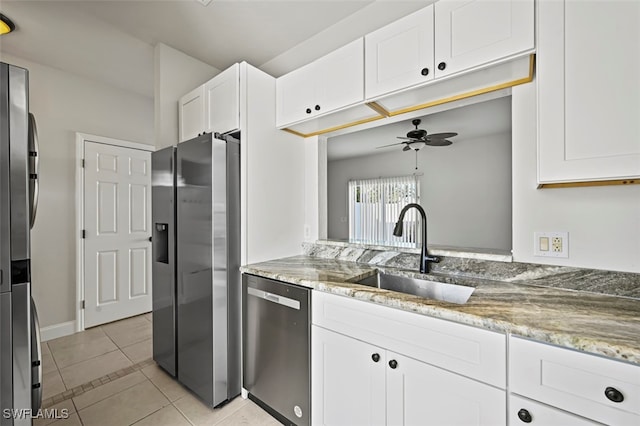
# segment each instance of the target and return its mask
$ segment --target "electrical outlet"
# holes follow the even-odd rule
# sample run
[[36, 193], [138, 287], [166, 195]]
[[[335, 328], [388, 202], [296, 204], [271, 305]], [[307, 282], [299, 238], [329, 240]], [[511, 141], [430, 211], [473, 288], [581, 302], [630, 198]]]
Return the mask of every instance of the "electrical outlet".
[[568, 246], [569, 242], [568, 237], [568, 232], [534, 232], [534, 256], [547, 257], [553, 257], [568, 258]]

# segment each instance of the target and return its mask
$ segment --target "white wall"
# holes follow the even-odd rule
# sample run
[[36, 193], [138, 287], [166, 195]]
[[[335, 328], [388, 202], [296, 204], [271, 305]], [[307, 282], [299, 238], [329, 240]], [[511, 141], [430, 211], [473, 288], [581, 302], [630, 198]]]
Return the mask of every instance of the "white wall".
[[[424, 147], [418, 153], [418, 172], [423, 174], [420, 178], [420, 203], [426, 211], [428, 220], [428, 244], [510, 250], [512, 238], [511, 231], [511, 134], [499, 134], [475, 139], [467, 139], [446, 147]], [[415, 153], [398, 149], [387, 153], [328, 162], [328, 238], [348, 238], [348, 221], [347, 186], [348, 180], [409, 175], [415, 172]], [[347, 137], [342, 137], [338, 143], [348, 143]]]
[[218, 74], [220, 70], [159, 42], [154, 49], [154, 104], [156, 148], [162, 148], [173, 145], [178, 143], [178, 101], [182, 96]]
[[38, 308], [41, 326], [47, 326], [75, 320], [76, 285], [75, 280], [75, 171], [75, 132], [79, 132], [149, 144], [154, 144], [153, 125], [153, 99], [13, 56], [3, 54], [0, 60], [29, 69], [30, 97], [30, 109], [37, 119], [40, 147], [40, 198], [36, 222], [32, 232], [32, 249], [33, 296]]
[[[513, 249], [514, 261], [540, 263], [640, 273], [640, 185], [546, 189], [536, 190], [537, 127], [536, 86], [535, 82], [513, 88], [512, 105], [513, 159]], [[569, 231], [569, 259], [542, 258], [533, 256], [534, 231]], [[601, 140], [606, 144], [606, 137]]]

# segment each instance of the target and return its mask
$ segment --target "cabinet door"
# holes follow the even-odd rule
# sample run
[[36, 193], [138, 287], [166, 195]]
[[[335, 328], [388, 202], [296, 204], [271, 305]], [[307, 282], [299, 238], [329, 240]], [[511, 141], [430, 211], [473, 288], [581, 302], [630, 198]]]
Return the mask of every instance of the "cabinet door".
[[538, 178], [540, 183], [619, 179], [640, 176], [640, 63], [640, 1], [612, 0], [607, 2], [545, 1], [538, 2], [539, 14], [538, 51], [537, 58], [538, 102]]
[[521, 425], [523, 426], [528, 423], [534, 426], [593, 426], [601, 424], [589, 420], [549, 406], [517, 396], [513, 394], [509, 396], [509, 424], [513, 426]]
[[180, 98], [179, 103], [179, 143], [193, 138], [197, 136], [205, 130], [204, 99], [204, 85], [202, 85]]
[[430, 424], [442, 426], [477, 425], [495, 426], [506, 425], [506, 395], [504, 391], [391, 352], [387, 352], [387, 425], [415, 425]]
[[435, 3], [435, 76], [440, 77], [529, 50], [534, 47], [534, 0], [441, 0]]
[[305, 66], [280, 77], [276, 81], [276, 123], [278, 127], [282, 127], [309, 117], [314, 113], [316, 90], [315, 71], [316, 63], [312, 63]]
[[384, 350], [360, 341], [316, 326], [312, 326], [312, 425], [343, 425], [347, 426], [372, 425], [385, 425], [385, 355]]
[[236, 64], [216, 76], [205, 84], [205, 114], [206, 124], [205, 128], [207, 132], [227, 133], [239, 129], [239, 64]]
[[365, 88], [366, 98], [372, 98], [380, 95], [428, 81], [434, 78], [434, 54], [433, 50], [434, 40], [433, 13], [434, 7], [430, 5], [365, 36]]
[[364, 42], [362, 38], [344, 46], [319, 60], [317, 65], [316, 72], [318, 83], [316, 91], [316, 100], [313, 106], [314, 110], [317, 114], [335, 110], [364, 100]]

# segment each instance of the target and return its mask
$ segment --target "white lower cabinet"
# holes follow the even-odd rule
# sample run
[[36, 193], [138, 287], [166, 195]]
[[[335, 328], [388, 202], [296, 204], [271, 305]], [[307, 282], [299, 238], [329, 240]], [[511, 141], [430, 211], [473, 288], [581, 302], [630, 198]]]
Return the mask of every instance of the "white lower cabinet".
[[606, 424], [621, 426], [640, 426], [640, 366], [511, 336], [509, 340], [509, 387], [512, 392], [588, 419]]
[[555, 408], [512, 394], [509, 397], [509, 424], [513, 426], [529, 424], [536, 426], [592, 426], [601, 424], [589, 420]]
[[312, 326], [312, 416], [314, 425], [417, 425], [431, 424], [445, 426], [506, 425], [506, 399], [504, 391], [373, 345], [317, 326]]
[[505, 349], [506, 339], [504, 335], [340, 296], [314, 291], [312, 304], [312, 425], [398, 425], [417, 426], [429, 424], [443, 426], [506, 425], [506, 362]]
[[[361, 341], [312, 325], [312, 425], [385, 425], [385, 355], [384, 350]], [[377, 354], [379, 358], [376, 363], [372, 357]]]

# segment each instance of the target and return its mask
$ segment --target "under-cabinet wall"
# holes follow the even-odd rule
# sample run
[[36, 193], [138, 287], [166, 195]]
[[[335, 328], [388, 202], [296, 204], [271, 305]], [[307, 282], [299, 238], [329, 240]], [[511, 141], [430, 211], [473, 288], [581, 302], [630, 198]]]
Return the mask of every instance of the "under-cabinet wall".
[[[572, 188], [536, 189], [537, 161], [537, 112], [536, 87], [535, 83], [512, 88], [512, 106], [513, 236], [513, 258], [517, 262], [539, 263], [640, 273], [640, 185], [601, 186]], [[559, 258], [537, 257], [533, 256], [534, 234], [538, 231], [567, 231], [569, 235], [569, 258]]]

